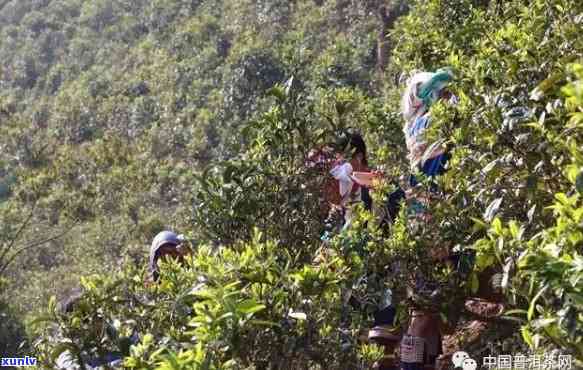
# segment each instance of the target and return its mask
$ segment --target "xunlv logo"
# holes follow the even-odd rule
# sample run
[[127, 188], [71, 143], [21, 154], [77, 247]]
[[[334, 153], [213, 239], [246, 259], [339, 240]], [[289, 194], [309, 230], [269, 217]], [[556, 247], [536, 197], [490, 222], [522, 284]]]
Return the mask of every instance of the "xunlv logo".
[[23, 358], [1, 358], [0, 361], [0, 367], [31, 367], [36, 365], [37, 363], [37, 358], [27, 356]]

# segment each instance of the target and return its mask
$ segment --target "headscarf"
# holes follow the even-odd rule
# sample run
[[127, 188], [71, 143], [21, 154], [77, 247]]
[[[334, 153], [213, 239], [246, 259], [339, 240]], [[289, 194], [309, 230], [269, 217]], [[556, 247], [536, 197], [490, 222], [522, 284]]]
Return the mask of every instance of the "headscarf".
[[438, 69], [435, 73], [427, 72], [419, 72], [415, 74], [408, 80], [406, 90], [402, 98], [402, 111], [404, 119], [407, 123], [417, 116], [421, 113], [425, 113], [434, 102], [438, 100], [440, 91], [452, 80], [454, 76], [450, 68]]
[[162, 231], [156, 235], [152, 242], [150, 251], [149, 262], [149, 270], [152, 277], [155, 282], [158, 278], [158, 268], [157, 263], [158, 255], [158, 251], [162, 246], [170, 244], [170, 245], [177, 246], [181, 244], [183, 240], [180, 236], [175, 233], [171, 231]]

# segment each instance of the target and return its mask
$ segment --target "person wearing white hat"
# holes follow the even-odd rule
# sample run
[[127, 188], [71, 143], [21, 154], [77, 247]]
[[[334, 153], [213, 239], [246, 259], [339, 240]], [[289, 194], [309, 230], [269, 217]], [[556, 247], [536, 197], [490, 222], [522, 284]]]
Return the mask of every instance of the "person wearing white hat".
[[149, 267], [150, 277], [152, 281], [157, 282], [159, 278], [158, 260], [163, 260], [169, 257], [181, 261], [188, 252], [183, 246], [185, 240], [183, 236], [179, 235], [172, 231], [162, 231], [156, 235], [152, 242], [150, 251], [149, 262]]

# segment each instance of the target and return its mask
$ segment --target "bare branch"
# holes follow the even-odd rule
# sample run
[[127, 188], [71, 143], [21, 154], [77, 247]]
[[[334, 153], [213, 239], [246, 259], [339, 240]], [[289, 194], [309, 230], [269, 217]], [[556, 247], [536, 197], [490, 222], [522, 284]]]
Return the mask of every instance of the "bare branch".
[[6, 256], [8, 253], [13, 247], [16, 242], [23, 231], [28, 225], [32, 219], [33, 218], [36, 205], [36, 203], [33, 203], [32, 208], [30, 213], [23, 223], [21, 225], [16, 233], [8, 245], [8, 246], [4, 247], [1, 254], [0, 255], [0, 261], [3, 261]]
[[48, 238], [38, 241], [34, 242], [23, 247], [14, 252], [0, 267], [0, 277], [5, 272], [8, 267], [16, 258], [20, 254], [27, 250], [50, 242], [59, 239], [67, 234], [77, 225], [79, 221], [77, 220], [67, 228], [59, 233]]

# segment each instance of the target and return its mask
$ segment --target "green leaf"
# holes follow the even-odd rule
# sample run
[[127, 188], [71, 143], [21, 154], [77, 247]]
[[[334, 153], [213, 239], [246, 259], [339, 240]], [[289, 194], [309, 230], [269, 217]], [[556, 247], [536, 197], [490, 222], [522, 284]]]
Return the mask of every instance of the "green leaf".
[[476, 266], [479, 271], [482, 271], [489, 267], [493, 265], [496, 260], [494, 255], [491, 253], [479, 253], [476, 258]]
[[33, 327], [36, 326], [37, 326], [42, 323], [49, 322], [53, 322], [56, 320], [55, 317], [49, 314], [45, 314], [47, 315], [42, 315], [38, 316], [29, 323], [29, 325]]
[[244, 314], [252, 314], [260, 311], [265, 309], [266, 307], [265, 305], [261, 304], [259, 304], [255, 301], [251, 299], [242, 302], [237, 305], [237, 311], [238, 311]]
[[154, 338], [152, 334], [150, 333], [146, 333], [148, 334], [145, 334], [142, 340], [142, 344], [146, 346], [148, 346], [152, 344], [154, 340]]
[[527, 212], [527, 216], [529, 223], [532, 223], [534, 219], [534, 217], [536, 210], [537, 206], [535, 205], [530, 208], [531, 209]]
[[527, 326], [523, 326], [521, 329], [521, 334], [524, 341], [526, 343], [530, 346], [529, 347], [533, 348], [533, 344], [534, 346], [532, 335], [528, 327]]
[[280, 325], [274, 322], [263, 320], [256, 320], [254, 319], [249, 321], [250, 324], [261, 326], [276, 327], [281, 327]]
[[533, 326], [537, 329], [542, 329], [556, 322], [558, 320], [555, 318], [545, 318], [547, 319], [542, 319], [534, 320], [532, 323]]
[[561, 73], [557, 73], [552, 75], [539, 84], [535, 89], [531, 92], [530, 97], [531, 100], [538, 101], [542, 99], [548, 92], [552, 91], [552, 89], [556, 87], [556, 83], [561, 80], [565, 76]]
[[501, 220], [499, 218], [495, 218], [492, 222], [492, 228], [493, 232], [497, 235], [503, 235], [503, 228]]
[[215, 319], [217, 320], [214, 321], [219, 322], [223, 321], [234, 316], [233, 312], [228, 312], [224, 314], [217, 318]]
[[470, 289], [472, 293], [472, 294], [476, 294], [478, 292], [479, 286], [479, 281], [478, 277], [476, 273], [472, 273], [470, 276]]
[[544, 286], [535, 296], [530, 303], [530, 305], [528, 311], [527, 318], [530, 322], [534, 316], [534, 312], [537, 300], [538, 300], [547, 289], [548, 286]]
[[474, 223], [472, 231], [474, 232], [478, 232], [482, 230], [487, 230], [488, 228], [488, 224], [477, 218], [471, 217], [471, 219]]
[[48, 312], [54, 313], [55, 312], [57, 307], [57, 303], [56, 296], [51, 296], [48, 303]]
[[521, 233], [522, 235], [521, 228], [517, 222], [513, 220], [509, 222], [509, 228], [511, 236], [515, 239], [520, 239], [519, 236]]
[[277, 85], [279, 86], [273, 86], [275, 87], [269, 89], [266, 93], [268, 96], [272, 96], [274, 97], [281, 103], [285, 101], [287, 96], [286, 91], [281, 85]]
[[294, 84], [294, 76], [291, 76], [285, 83], [284, 85], [285, 89], [285, 95], [288, 96], [289, 96], [291, 91]]
[[502, 203], [503, 198], [501, 197], [500, 197], [491, 202], [489, 206], [487, 208], [484, 214], [484, 219], [488, 222], [492, 221], [494, 217], [498, 211]]
[[499, 160], [497, 159], [490, 162], [490, 163], [485, 166], [482, 170], [483, 173], [487, 174], [494, 169], [494, 167], [498, 164]]

